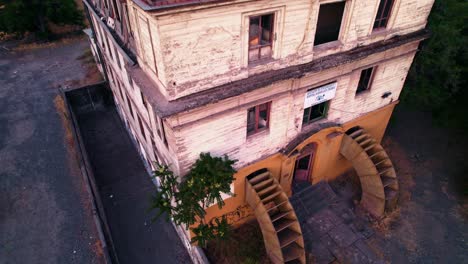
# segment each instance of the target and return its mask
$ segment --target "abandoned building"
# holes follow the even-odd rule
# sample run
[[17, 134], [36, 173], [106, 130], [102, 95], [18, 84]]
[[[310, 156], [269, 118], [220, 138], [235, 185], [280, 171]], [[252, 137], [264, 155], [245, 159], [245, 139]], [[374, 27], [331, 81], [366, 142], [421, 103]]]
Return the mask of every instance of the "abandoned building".
[[[226, 206], [220, 211], [216, 205], [208, 209], [208, 219], [235, 212], [232, 222], [237, 226], [256, 217], [260, 225], [269, 257], [276, 264], [295, 260], [304, 263], [304, 242], [294, 209], [288, 200], [298, 182], [314, 184], [333, 180], [353, 168], [358, 174], [362, 190], [360, 205], [377, 218], [394, 207], [398, 199], [399, 182], [391, 161], [380, 144], [420, 42], [429, 36], [425, 28], [434, 0], [137, 0], [83, 0], [93, 31], [89, 33], [92, 50], [100, 70], [109, 82], [119, 114], [133, 138], [149, 171], [155, 161], [168, 165], [178, 175], [184, 175], [202, 151], [218, 156], [227, 155], [236, 161], [237, 172], [232, 187], [235, 197], [225, 196]], [[180, 232], [189, 249], [189, 232]]]

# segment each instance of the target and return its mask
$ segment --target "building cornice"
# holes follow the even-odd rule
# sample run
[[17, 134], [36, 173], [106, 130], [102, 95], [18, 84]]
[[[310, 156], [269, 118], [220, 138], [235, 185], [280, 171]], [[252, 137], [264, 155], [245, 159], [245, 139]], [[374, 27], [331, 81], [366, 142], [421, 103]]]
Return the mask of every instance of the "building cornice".
[[257, 74], [244, 79], [225, 84], [171, 101], [168, 101], [160, 91], [156, 83], [149, 78], [138, 65], [132, 67], [128, 65], [127, 69], [131, 74], [137, 84], [142, 90], [158, 115], [163, 118], [211, 104], [255, 90], [272, 84], [281, 81], [289, 79], [298, 79], [303, 77], [307, 74], [314, 73], [349, 63], [366, 57], [373, 54], [382, 52], [410, 43], [424, 40], [430, 36], [430, 32], [424, 28], [423, 30], [381, 41], [368, 45], [355, 48], [351, 50], [323, 57], [304, 64], [287, 67], [282, 69], [269, 71]]

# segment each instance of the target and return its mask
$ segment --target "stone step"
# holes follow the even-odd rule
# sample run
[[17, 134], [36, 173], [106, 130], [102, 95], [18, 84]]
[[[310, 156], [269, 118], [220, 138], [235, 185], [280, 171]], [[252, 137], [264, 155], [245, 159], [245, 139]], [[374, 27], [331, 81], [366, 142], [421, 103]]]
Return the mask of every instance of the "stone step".
[[269, 178], [270, 178], [270, 174], [269, 172], [265, 172], [263, 173], [253, 177], [250, 180], [249, 178], [249, 182], [253, 185], [257, 185], [256, 184], [261, 182]]
[[292, 243], [287, 246], [283, 248], [282, 247], [283, 257], [284, 262], [287, 262], [295, 260], [301, 257], [304, 253], [304, 249], [296, 243]]
[[294, 220], [293, 220], [285, 218], [282, 218], [280, 219], [274, 223], [274, 225], [276, 232], [279, 232], [290, 226], [296, 222], [298, 221]]
[[280, 244], [280, 247], [283, 248], [294, 242], [299, 238], [301, 237], [301, 234], [294, 231], [294, 230], [288, 228], [283, 230], [282, 231], [277, 233]]

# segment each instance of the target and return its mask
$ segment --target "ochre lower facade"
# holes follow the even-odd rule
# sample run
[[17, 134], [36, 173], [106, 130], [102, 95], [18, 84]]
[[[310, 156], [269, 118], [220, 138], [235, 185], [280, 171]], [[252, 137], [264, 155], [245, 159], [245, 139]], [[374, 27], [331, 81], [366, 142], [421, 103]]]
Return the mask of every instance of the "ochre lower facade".
[[310, 155], [311, 159], [309, 164], [309, 169], [306, 173], [307, 179], [312, 185], [322, 181], [332, 181], [348, 171], [353, 169], [352, 163], [345, 158], [340, 152], [343, 137], [348, 130], [354, 127], [360, 127], [366, 130], [377, 142], [381, 142], [385, 132], [387, 125], [395, 107], [398, 102], [393, 103], [362, 116], [344, 124], [333, 126], [319, 130], [312, 131], [308, 137], [297, 144], [292, 143], [290, 147], [279, 153], [253, 163], [238, 170], [235, 176], [236, 180], [233, 184], [234, 197], [226, 198], [225, 205], [221, 210], [216, 206], [208, 207], [206, 219], [208, 220], [225, 215], [233, 226], [237, 227], [255, 218], [253, 211], [246, 202], [246, 178], [250, 175], [263, 169], [267, 169], [271, 174], [280, 184], [285, 193], [289, 196], [293, 195], [292, 184], [296, 162], [303, 157]]

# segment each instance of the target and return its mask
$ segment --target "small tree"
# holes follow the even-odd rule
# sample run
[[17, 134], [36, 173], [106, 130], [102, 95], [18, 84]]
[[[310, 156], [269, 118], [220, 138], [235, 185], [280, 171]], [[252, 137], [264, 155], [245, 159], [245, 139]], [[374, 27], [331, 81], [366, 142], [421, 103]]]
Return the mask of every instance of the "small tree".
[[51, 22], [56, 24], [79, 25], [83, 25], [83, 17], [82, 12], [78, 9], [74, 0], [0, 0], [0, 32], [13, 33], [22, 34], [26, 32], [35, 32], [40, 35], [38, 36], [47, 37], [49, 32], [48, 23]]
[[[213, 157], [208, 153], [201, 153], [199, 158], [188, 173], [180, 183], [178, 179], [168, 167], [157, 164], [157, 169], [153, 172], [153, 176], [159, 178], [161, 183], [160, 191], [153, 196], [152, 201], [151, 210], [157, 210], [158, 212], [155, 219], [166, 213], [177, 225], [185, 224], [194, 234], [192, 243], [198, 243], [201, 247], [205, 247], [208, 241], [215, 239], [226, 239], [229, 235], [230, 229], [230, 225], [225, 217], [216, 218], [208, 223], [205, 219], [206, 213], [205, 209], [210, 205], [216, 203], [220, 209], [225, 205], [221, 195], [223, 193], [234, 195], [230, 190], [230, 185], [235, 179], [233, 175], [236, 172], [232, 165], [236, 162], [228, 159], [227, 155], [223, 158]], [[189, 227], [195, 225], [194, 229]]]

